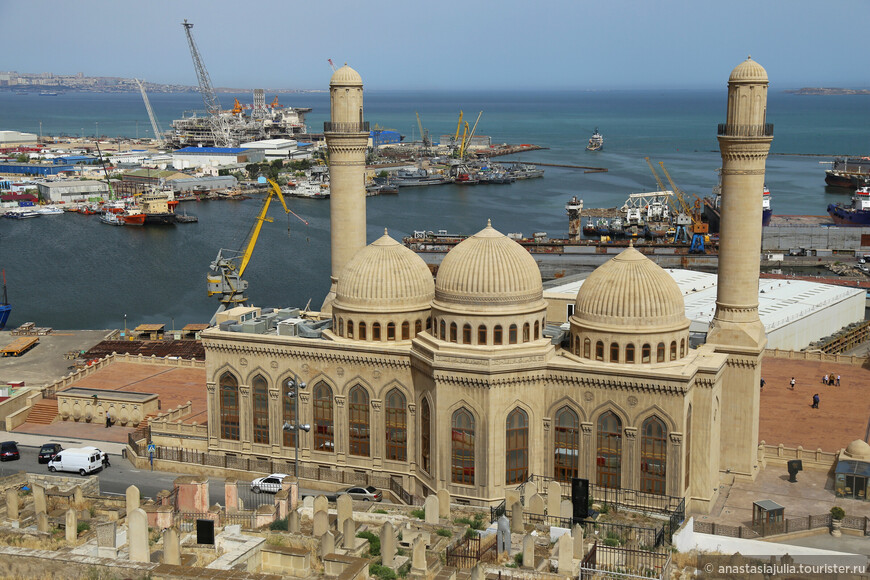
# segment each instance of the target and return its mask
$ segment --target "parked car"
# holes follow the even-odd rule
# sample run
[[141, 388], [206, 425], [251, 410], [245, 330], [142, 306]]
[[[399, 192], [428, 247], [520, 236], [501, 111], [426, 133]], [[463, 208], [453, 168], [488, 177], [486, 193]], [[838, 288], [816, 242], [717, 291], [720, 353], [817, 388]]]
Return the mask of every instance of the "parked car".
[[17, 447], [16, 442], [12, 441], [8, 441], [0, 443], [0, 461], [15, 460], [20, 459], [19, 451]]
[[338, 493], [337, 495], [350, 495], [354, 500], [367, 501], [373, 501], [378, 502], [382, 501], [382, 492], [371, 485], [367, 487], [352, 487]]
[[57, 443], [47, 443], [42, 445], [38, 454], [38, 463], [41, 464], [47, 463], [51, 460], [63, 449], [61, 445]]
[[290, 475], [280, 473], [276, 473], [268, 476], [255, 479], [251, 483], [251, 488], [252, 492], [257, 493], [265, 492], [270, 493], [276, 493], [282, 489], [282, 483], [284, 479]]
[[82, 448], [64, 449], [48, 462], [48, 468], [50, 472], [60, 471], [73, 472], [77, 472], [83, 476], [100, 470], [103, 466], [100, 451], [92, 447]]

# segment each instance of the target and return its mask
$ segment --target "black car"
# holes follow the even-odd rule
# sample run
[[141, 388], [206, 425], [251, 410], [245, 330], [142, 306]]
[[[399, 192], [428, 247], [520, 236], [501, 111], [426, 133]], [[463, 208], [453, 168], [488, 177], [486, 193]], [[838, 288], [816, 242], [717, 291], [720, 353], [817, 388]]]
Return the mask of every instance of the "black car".
[[8, 441], [0, 443], [0, 461], [15, 460], [20, 459], [19, 451], [17, 447], [16, 442], [12, 441]]
[[48, 443], [42, 445], [38, 454], [38, 463], [42, 464], [47, 463], [51, 460], [63, 449], [61, 445], [56, 443]]

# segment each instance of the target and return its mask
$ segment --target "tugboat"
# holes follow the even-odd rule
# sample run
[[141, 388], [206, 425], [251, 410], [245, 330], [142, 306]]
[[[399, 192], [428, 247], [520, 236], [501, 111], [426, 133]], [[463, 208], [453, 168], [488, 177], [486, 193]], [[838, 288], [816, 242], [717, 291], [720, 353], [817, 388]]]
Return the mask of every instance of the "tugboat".
[[602, 149], [604, 141], [603, 136], [599, 132], [597, 126], [593, 134], [589, 140], [587, 145], [586, 150], [591, 151], [598, 151]]
[[5, 269], [2, 271], [3, 287], [3, 298], [1, 303], [0, 301], [0, 330], [4, 329], [11, 312], [11, 305], [9, 304], [6, 289]]
[[765, 185], [763, 189], [762, 210], [762, 226], [768, 226], [771, 220], [772, 216], [772, 211], [770, 203], [771, 199], [770, 196], [770, 192], [769, 188]]
[[870, 187], [861, 187], [856, 190], [855, 194], [852, 198], [852, 205], [849, 207], [839, 203], [828, 205], [828, 212], [835, 224], [845, 226], [870, 226]]

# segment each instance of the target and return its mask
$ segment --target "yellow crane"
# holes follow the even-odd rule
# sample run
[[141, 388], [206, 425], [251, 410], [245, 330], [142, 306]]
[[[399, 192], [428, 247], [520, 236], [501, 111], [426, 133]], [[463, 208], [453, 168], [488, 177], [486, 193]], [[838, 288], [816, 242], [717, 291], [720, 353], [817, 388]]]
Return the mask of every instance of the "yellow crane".
[[454, 146], [457, 140], [458, 140], [463, 118], [463, 112], [464, 111], [460, 110], [457, 126], [454, 138]]
[[255, 219], [255, 223], [249, 235], [242, 251], [220, 249], [215, 260], [210, 265], [211, 272], [207, 277], [207, 293], [209, 297], [219, 295], [220, 304], [211, 321], [214, 325], [218, 313], [237, 306], [245, 305], [248, 299], [245, 293], [248, 287], [248, 282], [242, 279], [254, 251], [262, 227], [265, 222], [274, 222], [273, 218], [267, 216], [268, 210], [272, 200], [276, 195], [280, 201], [286, 214], [292, 214], [308, 226], [308, 222], [293, 212], [288, 208], [280, 187], [275, 181], [260, 177], [261, 183], [268, 182], [271, 186], [271, 190], [267, 196], [260, 211]]
[[644, 159], [648, 165], [658, 185], [660, 191], [665, 191], [666, 189], [664, 185], [659, 176], [655, 170], [651, 162], [649, 157], [645, 157]]
[[[465, 135], [463, 135], [463, 140], [460, 152], [460, 158], [463, 159], [466, 157], [467, 147], [470, 143], [475, 133], [477, 126], [482, 115], [482, 110], [478, 116], [471, 131], [466, 141]], [[466, 123], [466, 133], [468, 128], [468, 123]]]
[[709, 225], [701, 220], [700, 199], [696, 196], [696, 200], [694, 207], [690, 206], [685, 196], [684, 192], [677, 187], [665, 167], [663, 162], [659, 162], [663, 172], [674, 192], [674, 195], [680, 204], [682, 212], [690, 218], [692, 239], [690, 253], [704, 253], [704, 246], [705, 238], [709, 231]]
[[431, 145], [428, 131], [424, 130], [419, 113], [420, 112], [415, 112], [416, 114], [417, 122], [420, 133], [421, 139], [422, 144], [424, 149], [428, 149]]

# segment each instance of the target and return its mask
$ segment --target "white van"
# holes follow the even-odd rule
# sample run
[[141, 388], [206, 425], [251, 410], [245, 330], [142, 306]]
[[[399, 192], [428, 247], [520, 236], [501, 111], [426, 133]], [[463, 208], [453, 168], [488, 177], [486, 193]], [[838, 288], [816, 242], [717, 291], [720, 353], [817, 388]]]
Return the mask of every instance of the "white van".
[[65, 449], [56, 455], [48, 464], [49, 471], [53, 472], [57, 471], [76, 472], [84, 476], [99, 470], [102, 466], [102, 461], [101, 452], [94, 447], [78, 449], [77, 448]]

